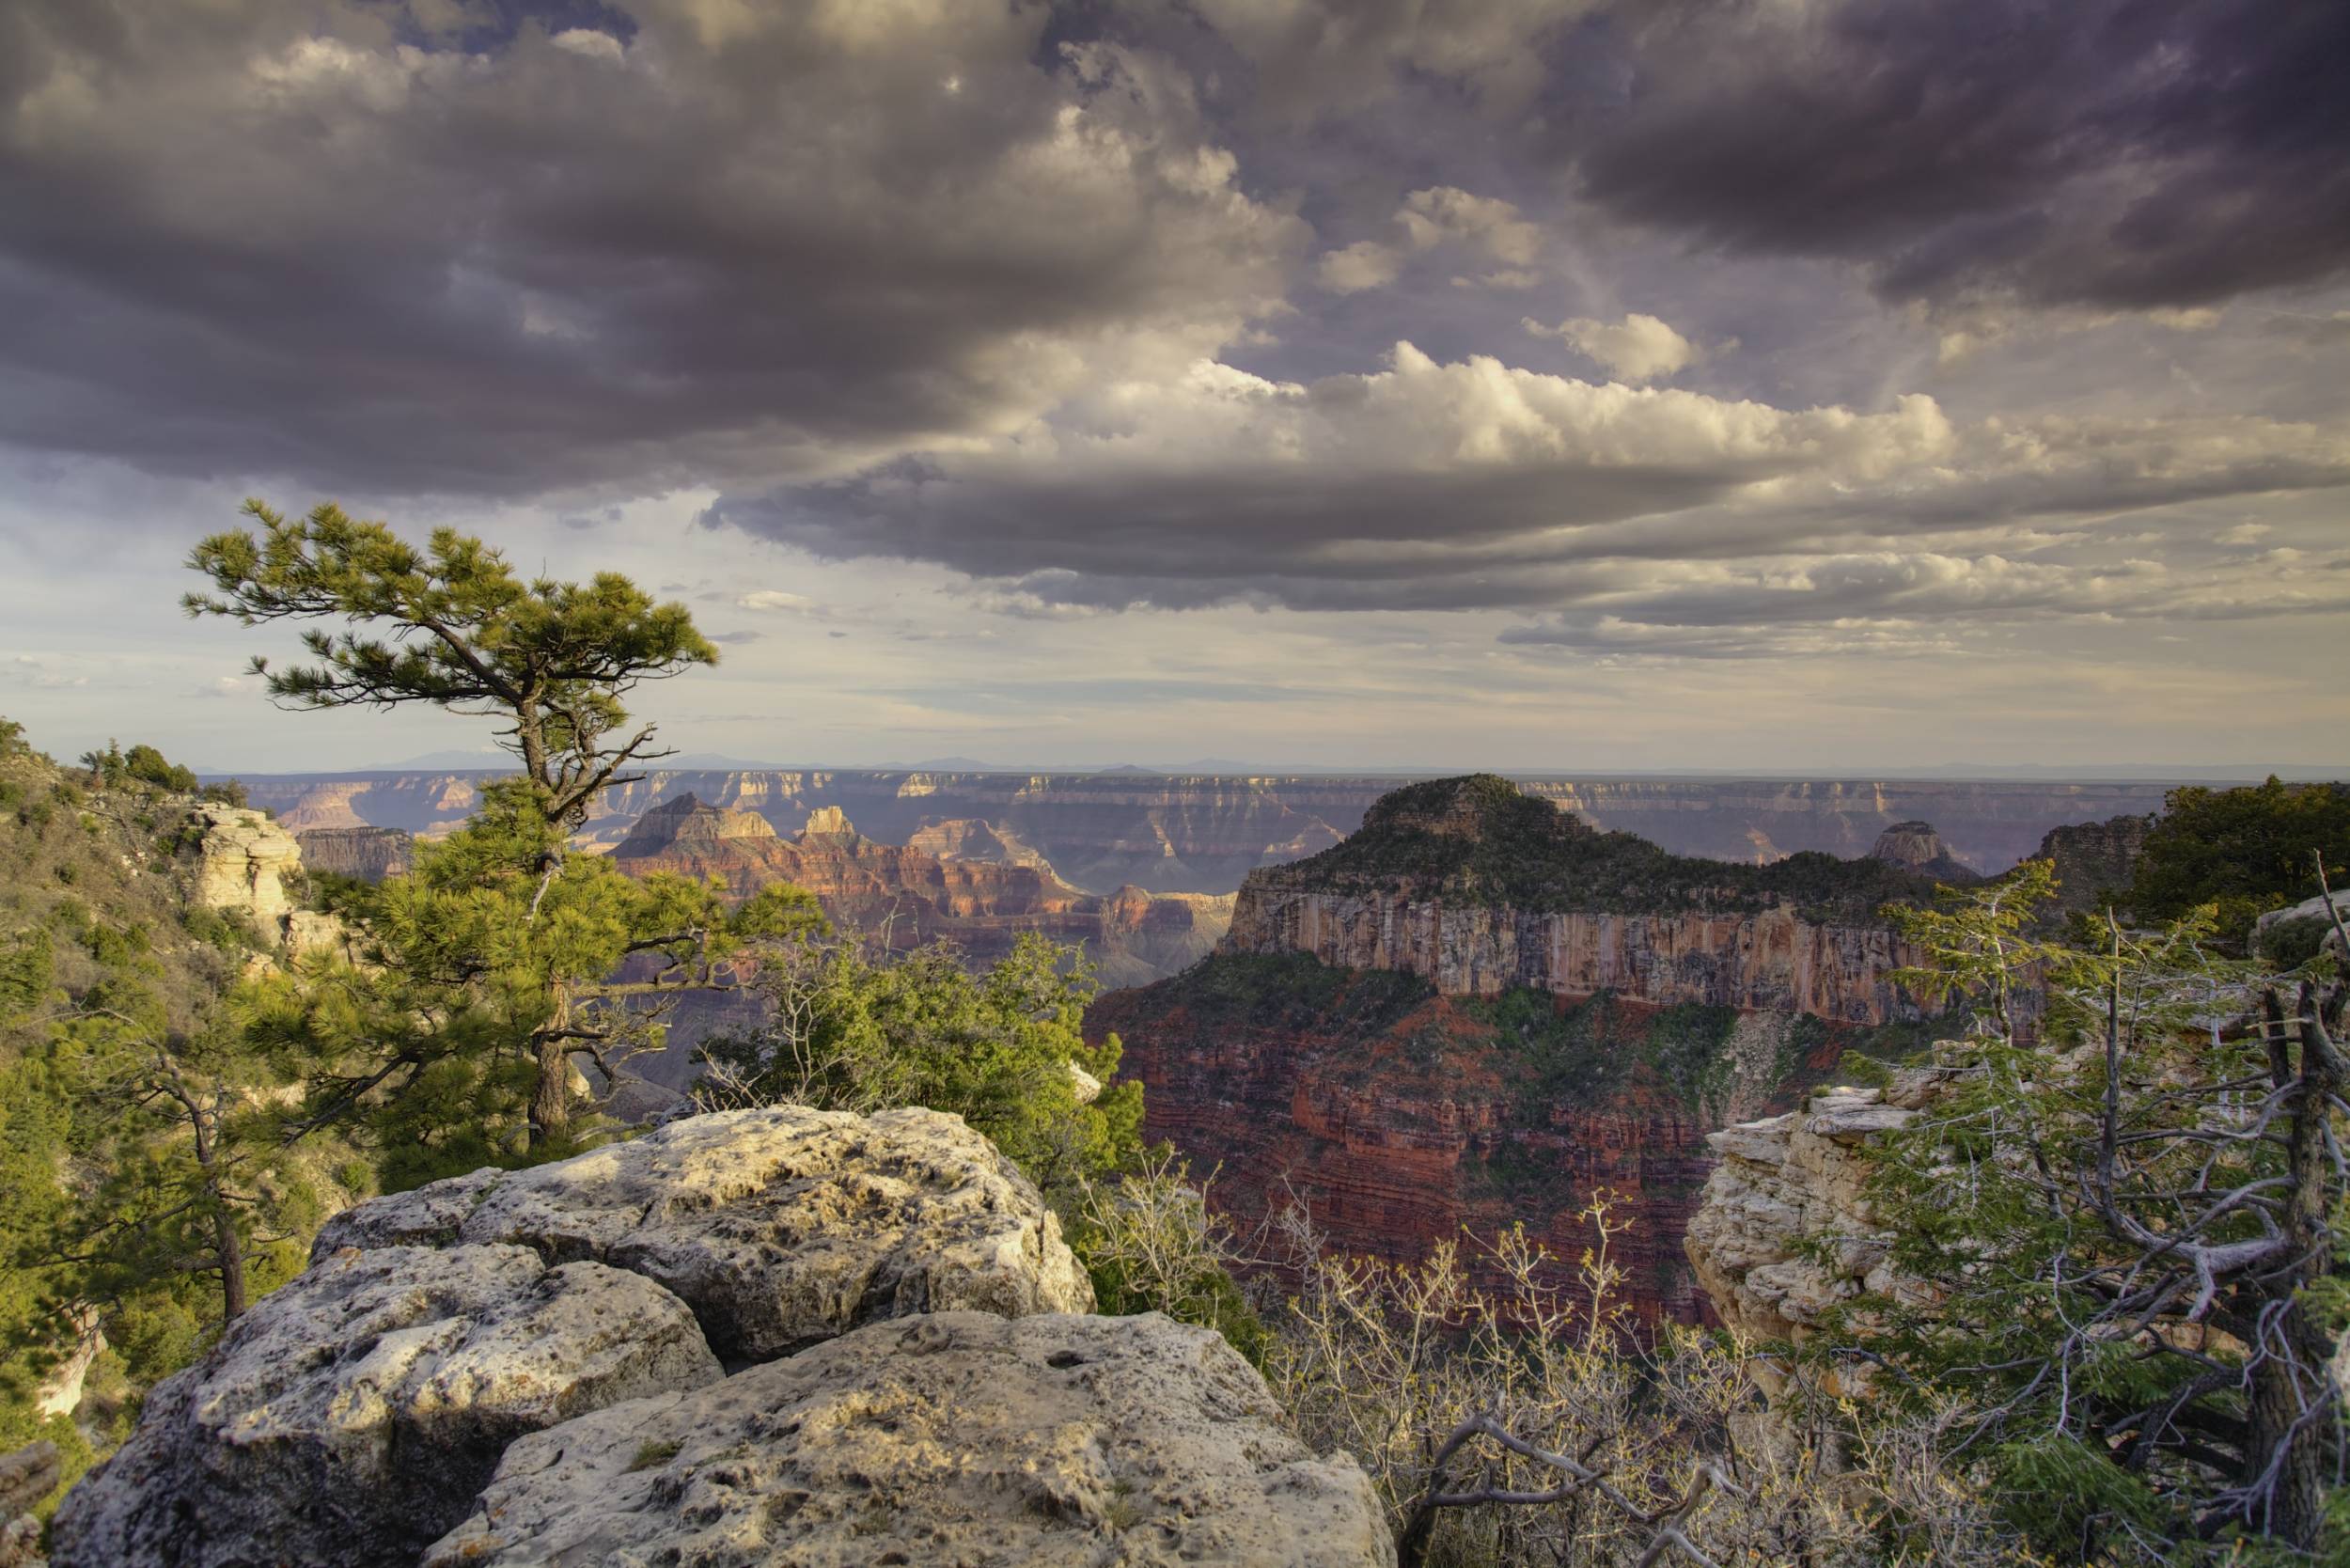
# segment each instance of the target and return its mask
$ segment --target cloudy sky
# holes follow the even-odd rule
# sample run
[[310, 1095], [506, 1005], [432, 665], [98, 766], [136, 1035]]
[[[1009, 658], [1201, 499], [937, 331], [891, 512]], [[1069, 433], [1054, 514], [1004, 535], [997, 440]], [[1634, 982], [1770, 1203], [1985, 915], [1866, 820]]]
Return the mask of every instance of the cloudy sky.
[[690, 604], [727, 656], [645, 704], [688, 750], [843, 765], [961, 755], [1022, 765], [1136, 761], [1591, 770], [2350, 762], [2350, 6], [2188, 0], [12, 0], [0, 9], [0, 708], [60, 755], [119, 734], [221, 769], [361, 767], [483, 742], [463, 720], [277, 713], [237, 671], [288, 639], [177, 617], [186, 551], [248, 495], [481, 533], [533, 574], [619, 569]]

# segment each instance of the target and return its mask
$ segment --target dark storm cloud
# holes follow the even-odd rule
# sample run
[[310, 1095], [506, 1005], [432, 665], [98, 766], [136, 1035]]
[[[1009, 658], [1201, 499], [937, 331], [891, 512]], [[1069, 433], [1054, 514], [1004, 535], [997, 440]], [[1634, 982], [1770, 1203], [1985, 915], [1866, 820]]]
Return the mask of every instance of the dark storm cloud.
[[193, 474], [273, 472], [376, 491], [524, 494], [607, 481], [637, 488], [818, 470], [901, 444], [995, 429], [1043, 411], [1083, 373], [1208, 353], [1277, 301], [1303, 226], [1239, 191], [1178, 77], [1106, 45], [1042, 49], [1041, 7], [716, 7], [682, 0], [629, 0], [621, 27], [575, 4], [551, 19], [452, 0], [152, 7], [125, 0], [20, 0], [0, 11], [1, 441]]
[[1843, 6], [1710, 1], [1621, 7], [1578, 40], [1614, 58], [1622, 89], [1559, 103], [1553, 152], [1573, 165], [1584, 196], [1619, 216], [1679, 232], [1725, 249], [1844, 257], [1867, 263], [1883, 293], [1900, 298], [2008, 291], [2032, 301], [2127, 308], [2214, 303], [2248, 290], [2326, 280], [2350, 263], [2350, 97], [2341, 79], [2350, 50], [2350, 5], [2279, 0], [2214, 5], [2202, 0], [1856, 0]]

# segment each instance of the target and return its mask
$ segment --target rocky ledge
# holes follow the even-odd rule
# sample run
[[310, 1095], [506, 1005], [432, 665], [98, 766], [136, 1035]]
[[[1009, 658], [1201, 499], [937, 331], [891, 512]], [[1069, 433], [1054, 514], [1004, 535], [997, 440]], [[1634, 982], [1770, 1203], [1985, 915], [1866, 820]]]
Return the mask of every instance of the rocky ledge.
[[1829, 1309], [1867, 1293], [1934, 1295], [1933, 1286], [1898, 1277], [1888, 1261], [1892, 1238], [1877, 1224], [1864, 1194], [1874, 1144], [1882, 1135], [1904, 1127], [1936, 1095], [1944, 1075], [1934, 1068], [1898, 1070], [1888, 1090], [1836, 1088], [1813, 1096], [1800, 1110], [1713, 1132], [1706, 1140], [1721, 1160], [1705, 1184], [1700, 1208], [1688, 1224], [1684, 1246], [1699, 1281], [1725, 1325], [1754, 1341], [1801, 1341]]
[[329, 1223], [304, 1275], [257, 1303], [200, 1363], [156, 1387], [131, 1441], [69, 1495], [55, 1524], [57, 1568], [228, 1568], [229, 1564], [745, 1563], [1388, 1564], [1394, 1559], [1369, 1481], [1350, 1459], [1317, 1459], [1283, 1432], [1262, 1381], [1214, 1334], [1156, 1317], [1092, 1318], [1090, 1289], [1035, 1188], [959, 1118], [916, 1109], [866, 1117], [781, 1107], [692, 1118], [636, 1140], [524, 1172], [483, 1171], [358, 1206]]

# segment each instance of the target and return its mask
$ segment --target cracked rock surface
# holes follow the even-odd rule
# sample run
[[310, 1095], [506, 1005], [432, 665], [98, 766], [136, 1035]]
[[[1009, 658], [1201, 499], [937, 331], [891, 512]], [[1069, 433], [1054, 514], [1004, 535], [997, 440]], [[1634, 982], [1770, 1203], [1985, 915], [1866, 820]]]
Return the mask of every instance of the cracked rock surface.
[[776, 1106], [684, 1119], [640, 1138], [521, 1172], [486, 1170], [359, 1205], [328, 1223], [302, 1277], [259, 1300], [198, 1365], [156, 1386], [131, 1442], [70, 1493], [55, 1522], [57, 1568], [357, 1568], [413, 1563], [716, 1564], [1216, 1564], [1325, 1568], [1394, 1562], [1381, 1507], [1351, 1458], [1317, 1459], [1283, 1431], [1263, 1381], [1215, 1334], [1157, 1318], [1091, 1318], [1092, 1292], [1036, 1188], [961, 1119], [917, 1109], [859, 1116]]
[[562, 1563], [568, 1568], [659, 1562], [683, 1568], [787, 1563], [802, 1568], [936, 1564], [1108, 1568], [1211, 1563], [1270, 1568], [1345, 1568], [1393, 1563], [1393, 1549], [1367, 1477], [1350, 1459], [1318, 1460], [1275, 1424], [1277, 1412], [1258, 1375], [1214, 1333], [1152, 1314], [1126, 1318], [1043, 1315], [1014, 1320], [960, 1311], [876, 1325], [705, 1388], [613, 1407], [514, 1444], [474, 1514], [427, 1554], [428, 1568]]
[[314, 1246], [314, 1260], [343, 1247], [507, 1243], [528, 1246], [552, 1261], [593, 1260], [654, 1279], [692, 1305], [715, 1352], [731, 1363], [771, 1359], [869, 1322], [923, 1311], [972, 1309], [1010, 1316], [1092, 1309], [1091, 1287], [1034, 1186], [981, 1136], [954, 1116], [915, 1108], [870, 1116], [779, 1106], [684, 1118], [648, 1136], [550, 1165], [513, 1172], [484, 1170], [360, 1205], [329, 1221]]
[[407, 1560], [464, 1515], [512, 1439], [616, 1403], [713, 1382], [724, 1375], [684, 1303], [650, 1280], [588, 1262], [552, 1267], [520, 1247], [462, 1247], [444, 1251], [401, 1247], [336, 1255], [255, 1304], [203, 1361], [155, 1387], [131, 1441], [70, 1492], [56, 1516], [55, 1560], [62, 1568], [151, 1564], [185, 1568], [258, 1564], [367, 1565]]

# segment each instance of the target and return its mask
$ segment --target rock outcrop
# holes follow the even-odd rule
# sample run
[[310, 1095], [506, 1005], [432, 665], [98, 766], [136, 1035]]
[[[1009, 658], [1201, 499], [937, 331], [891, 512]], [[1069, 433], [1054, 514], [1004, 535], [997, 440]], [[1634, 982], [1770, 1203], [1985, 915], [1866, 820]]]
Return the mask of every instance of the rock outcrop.
[[242, 917], [272, 941], [282, 939], [285, 919], [296, 907], [285, 881], [302, 868], [301, 848], [293, 837], [259, 810], [202, 802], [189, 809], [187, 837], [196, 864], [191, 898], [201, 906]]
[[67, 1497], [55, 1526], [58, 1568], [216, 1568], [258, 1564], [744, 1562], [1093, 1562], [1376, 1565], [1394, 1560], [1369, 1482], [1350, 1460], [1317, 1461], [1279, 1431], [1264, 1384], [1218, 1337], [1156, 1318], [1092, 1319], [1090, 1292], [1037, 1191], [959, 1119], [918, 1109], [859, 1117], [780, 1107], [689, 1119], [633, 1142], [515, 1173], [486, 1170], [348, 1210], [322, 1232], [306, 1273], [257, 1302], [197, 1365], [156, 1387], [131, 1441]]
[[430, 1568], [558, 1563], [981, 1563], [1055, 1568], [1189, 1563], [1336, 1568], [1392, 1562], [1392, 1552], [1366, 1476], [1350, 1460], [1317, 1460], [1279, 1429], [1279, 1413], [1256, 1373], [1214, 1332], [1151, 1316], [1120, 1319], [943, 1313], [874, 1325], [713, 1385], [610, 1409], [514, 1445], [473, 1516], [425, 1559]]
[[482, 1170], [356, 1206], [329, 1221], [313, 1244], [314, 1263], [351, 1247], [519, 1244], [560, 1262], [586, 1258], [640, 1274], [672, 1292], [692, 1309], [712, 1346], [728, 1360], [770, 1359], [870, 1322], [916, 1311], [976, 1309], [1008, 1315], [1091, 1309], [1091, 1287], [1061, 1238], [1058, 1220], [1014, 1167], [958, 1118], [918, 1109], [855, 1115], [781, 1106], [686, 1118], [647, 1136], [552, 1165], [512, 1172]]
[[295, 1563], [356, 1567], [413, 1560], [464, 1516], [510, 1440], [613, 1403], [714, 1381], [724, 1374], [683, 1301], [646, 1278], [589, 1262], [553, 1266], [525, 1247], [462, 1247], [443, 1250], [405, 1247], [337, 1253], [254, 1306], [197, 1366], [164, 1381], [149, 1393], [139, 1428], [117, 1454], [68, 1496], [55, 1523], [55, 1560], [63, 1565]]
[[1865, 1197], [1872, 1145], [1884, 1134], [1904, 1127], [1934, 1096], [1942, 1077], [1934, 1068], [1898, 1070], [1888, 1090], [1838, 1088], [1816, 1095], [1796, 1111], [1716, 1131], [1707, 1140], [1720, 1161], [1707, 1180], [1700, 1205], [1687, 1226], [1684, 1246], [1698, 1279], [1725, 1325], [1756, 1341], [1801, 1341], [1829, 1309], [1868, 1293], [1934, 1298], [1931, 1286], [1897, 1276], [1888, 1262], [1891, 1237], [1877, 1225]]
[[1869, 853], [1871, 858], [1889, 863], [1943, 884], [1963, 884], [1980, 880], [1980, 873], [1955, 857], [1931, 823], [1913, 821], [1890, 825], [1880, 834]]
[[2058, 884], [2057, 916], [2102, 909], [2133, 881], [2136, 862], [2156, 818], [2150, 814], [2118, 816], [2108, 820], [2054, 827], [2044, 836], [2034, 857], [2052, 861]]

